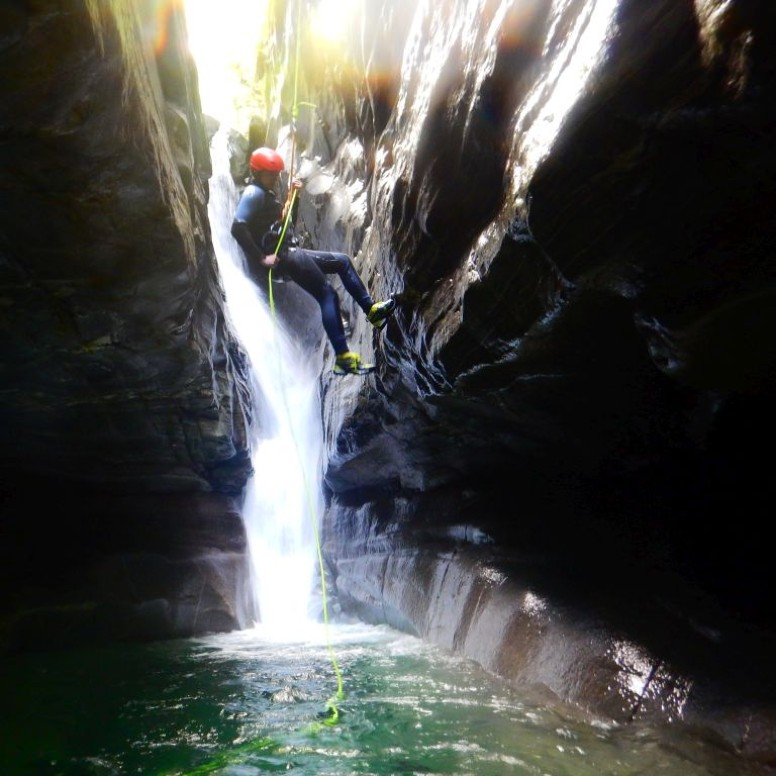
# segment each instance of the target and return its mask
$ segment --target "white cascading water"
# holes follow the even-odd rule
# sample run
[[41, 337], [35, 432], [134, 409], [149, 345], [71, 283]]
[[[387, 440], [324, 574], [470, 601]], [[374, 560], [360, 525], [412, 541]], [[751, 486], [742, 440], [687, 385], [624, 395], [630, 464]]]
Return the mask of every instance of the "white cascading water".
[[[251, 553], [255, 600], [261, 625], [283, 634], [310, 622], [309, 610], [316, 572], [315, 528], [322, 512], [321, 476], [324, 456], [318, 389], [318, 376], [310, 360], [272, 317], [266, 301], [266, 289], [261, 293], [245, 274], [243, 254], [229, 232], [238, 193], [230, 174], [226, 132], [222, 129], [213, 139], [209, 210], [213, 240], [225, 289], [228, 314], [251, 362], [258, 415], [252, 455], [255, 474], [248, 486], [243, 513]], [[567, 114], [582, 92], [603, 52], [619, 4], [618, 0], [594, 0], [574, 16], [571, 0], [553, 0], [545, 43], [545, 68], [518, 110], [513, 156], [513, 193], [517, 195], [551, 147]], [[414, 66], [406, 68], [396, 112], [403, 130], [396, 139], [396, 149], [405, 160], [413, 160], [434, 92], [439, 89], [438, 69]], [[451, 20], [452, 27], [437, 26], [431, 46], [423, 41], [427, 31], [422, 19], [436, 14], [436, 6], [428, 0], [412, 28], [406, 48], [445, 59], [458, 39], [468, 40], [465, 19], [479, 12], [481, 0], [466, 0], [473, 14]], [[503, 31], [499, 21], [484, 31], [486, 45], [471, 50], [467, 68], [485, 75], [491, 72], [497, 40]], [[365, 251], [379, 253], [380, 229], [369, 231]], [[501, 0], [493, 19], [504, 21], [514, 5], [514, 0]], [[392, 190], [391, 172], [386, 169], [381, 176], [387, 197]], [[203, 52], [209, 45], [208, 25], [203, 25]], [[574, 22], [562, 36], [560, 32], [573, 15]], [[535, 2], [525, 5], [529, 17]]]
[[211, 146], [213, 174], [210, 180], [209, 214], [212, 238], [225, 292], [228, 317], [250, 361], [256, 414], [251, 456], [255, 474], [248, 483], [242, 512], [251, 560], [252, 592], [259, 623], [263, 633], [273, 638], [288, 639], [303, 635], [316, 619], [311, 611], [317, 568], [317, 528], [323, 508], [322, 487], [323, 445], [319, 399], [319, 376], [311, 359], [285, 330], [269, 307], [267, 289], [261, 291], [246, 275], [243, 253], [229, 232], [239, 195], [230, 173], [227, 134], [223, 128], [215, 134]]

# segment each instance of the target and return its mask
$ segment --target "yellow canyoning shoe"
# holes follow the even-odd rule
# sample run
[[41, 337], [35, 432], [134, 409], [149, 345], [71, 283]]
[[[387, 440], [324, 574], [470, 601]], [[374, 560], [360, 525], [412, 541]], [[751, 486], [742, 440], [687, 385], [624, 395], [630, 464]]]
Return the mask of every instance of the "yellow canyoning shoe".
[[360, 375], [370, 373], [374, 368], [374, 364], [365, 364], [357, 353], [348, 351], [337, 356], [335, 361], [335, 365], [333, 370], [335, 375], [345, 375], [350, 374]]
[[396, 301], [392, 298], [384, 301], [374, 303], [367, 314], [367, 318], [372, 325], [379, 330], [386, 326], [389, 318], [393, 313], [396, 307]]

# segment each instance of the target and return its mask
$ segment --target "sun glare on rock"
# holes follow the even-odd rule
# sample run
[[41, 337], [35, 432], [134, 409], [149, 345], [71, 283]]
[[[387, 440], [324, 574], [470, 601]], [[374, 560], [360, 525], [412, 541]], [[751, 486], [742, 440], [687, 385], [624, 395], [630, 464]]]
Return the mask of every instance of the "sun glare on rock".
[[315, 9], [312, 16], [312, 31], [318, 39], [331, 44], [342, 43], [349, 32], [349, 25], [355, 17], [360, 0], [320, 0]]

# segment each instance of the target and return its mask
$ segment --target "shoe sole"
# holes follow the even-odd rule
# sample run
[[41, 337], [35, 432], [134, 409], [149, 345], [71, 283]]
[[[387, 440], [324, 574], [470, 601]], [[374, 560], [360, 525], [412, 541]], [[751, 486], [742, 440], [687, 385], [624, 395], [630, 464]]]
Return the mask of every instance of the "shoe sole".
[[345, 370], [339, 367], [334, 366], [333, 373], [338, 376], [357, 375], [365, 375], [370, 373], [375, 370], [375, 365], [366, 364], [361, 366], [354, 370]]

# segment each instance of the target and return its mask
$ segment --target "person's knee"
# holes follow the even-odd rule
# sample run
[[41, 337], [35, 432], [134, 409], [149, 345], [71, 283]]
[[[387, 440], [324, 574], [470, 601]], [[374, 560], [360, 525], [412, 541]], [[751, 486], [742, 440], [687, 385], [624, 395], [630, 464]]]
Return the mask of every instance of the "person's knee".
[[348, 272], [352, 271], [353, 267], [351, 258], [346, 253], [331, 253], [331, 263], [337, 274], [341, 275]]

